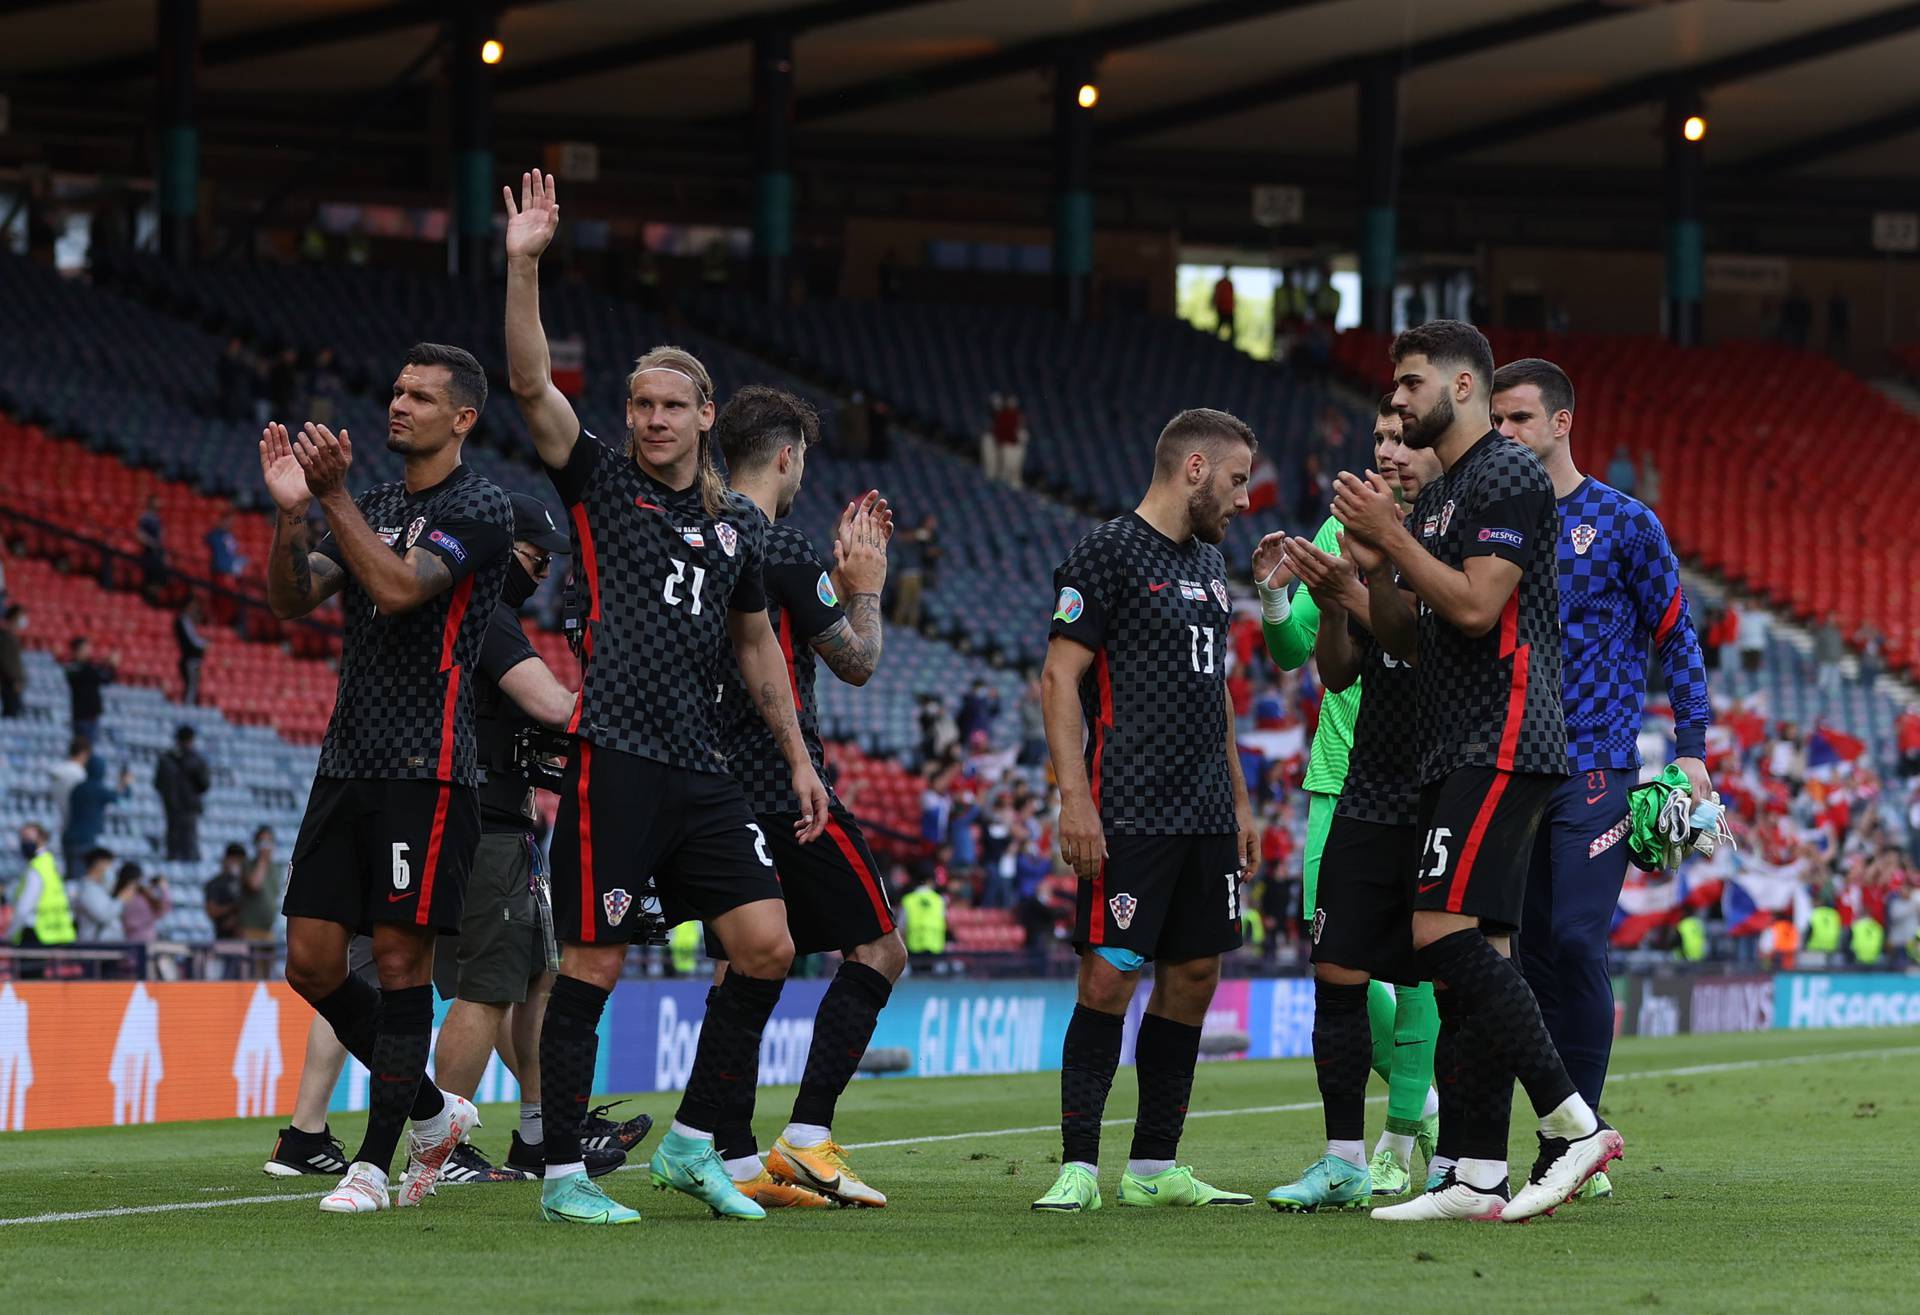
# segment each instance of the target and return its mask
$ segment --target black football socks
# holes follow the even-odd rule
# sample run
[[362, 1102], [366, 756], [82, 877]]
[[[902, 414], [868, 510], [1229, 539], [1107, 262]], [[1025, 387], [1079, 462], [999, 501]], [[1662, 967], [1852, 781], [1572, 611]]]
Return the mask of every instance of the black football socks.
[[838, 1100], [854, 1076], [876, 1029], [878, 1015], [887, 1003], [892, 987], [885, 975], [867, 965], [849, 960], [842, 962], [819, 1007], [804, 1073], [792, 1112], [792, 1123], [831, 1128]]
[[545, 1157], [549, 1171], [583, 1171], [580, 1137], [591, 1092], [598, 1049], [597, 1027], [610, 993], [582, 980], [563, 975], [557, 977], [550, 993], [539, 1046]]
[[1121, 1050], [1124, 1016], [1108, 1014], [1078, 1003], [1071, 1017], [1063, 1048], [1061, 1075], [1063, 1162], [1097, 1165], [1104, 1111]]

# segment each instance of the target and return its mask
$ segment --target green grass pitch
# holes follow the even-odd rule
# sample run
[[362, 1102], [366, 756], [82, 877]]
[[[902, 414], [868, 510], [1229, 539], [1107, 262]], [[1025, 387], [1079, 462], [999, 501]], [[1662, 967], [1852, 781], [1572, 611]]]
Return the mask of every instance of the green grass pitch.
[[[1920, 1233], [1912, 1223], [1915, 1129], [1920, 1126], [1920, 1031], [1894, 1030], [1626, 1040], [1617, 1048], [1606, 1110], [1628, 1141], [1612, 1201], [1569, 1207], [1530, 1225], [1387, 1225], [1359, 1215], [1282, 1216], [1266, 1208], [1183, 1212], [1122, 1209], [1113, 1204], [1129, 1129], [1107, 1129], [1104, 1210], [1086, 1217], [1034, 1216], [1026, 1207], [1051, 1181], [1058, 1147], [1056, 1075], [858, 1082], [841, 1104], [838, 1127], [863, 1175], [891, 1196], [888, 1209], [776, 1215], [761, 1223], [720, 1223], [689, 1198], [650, 1190], [641, 1171], [602, 1180], [646, 1216], [638, 1227], [590, 1230], [539, 1223], [536, 1184], [447, 1187], [421, 1209], [369, 1217], [323, 1217], [314, 1206], [323, 1181], [266, 1179], [273, 1120], [0, 1136], [0, 1284], [6, 1311], [604, 1311], [1381, 1311], [1909, 1311], [1920, 1308]], [[1311, 1065], [1288, 1061], [1202, 1066], [1182, 1154], [1205, 1179], [1259, 1195], [1294, 1176], [1322, 1147]], [[792, 1089], [762, 1091], [762, 1144], [778, 1132]], [[501, 1154], [514, 1114], [495, 1105], [475, 1141]], [[1512, 1140], [1518, 1174], [1532, 1158], [1523, 1098]], [[1108, 1114], [1132, 1115], [1133, 1079], [1122, 1072]], [[640, 1102], [664, 1124], [673, 1099], [651, 1094]], [[360, 1127], [348, 1116], [335, 1126], [351, 1151]], [[121, 1211], [58, 1221], [35, 1215]], [[1384, 1109], [1369, 1104], [1370, 1138]]]

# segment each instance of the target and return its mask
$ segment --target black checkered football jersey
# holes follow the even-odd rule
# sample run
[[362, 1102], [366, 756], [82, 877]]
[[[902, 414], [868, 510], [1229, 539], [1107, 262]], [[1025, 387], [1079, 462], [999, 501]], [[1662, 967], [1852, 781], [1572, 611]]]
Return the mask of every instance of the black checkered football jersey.
[[[817, 773], [826, 779], [814, 691], [818, 660], [810, 642], [834, 628], [845, 616], [828, 570], [803, 532], [788, 524], [776, 523], [767, 526], [762, 569], [769, 617], [785, 657], [802, 734]], [[729, 773], [741, 784], [755, 814], [796, 811], [790, 770], [735, 664], [727, 671], [721, 698], [721, 742]]]
[[1418, 626], [1419, 780], [1429, 784], [1466, 765], [1529, 773], [1566, 774], [1566, 738], [1561, 691], [1561, 654], [1557, 562], [1558, 514], [1550, 478], [1528, 448], [1491, 430], [1418, 496], [1410, 526], [1423, 547], [1440, 562], [1459, 571], [1471, 557], [1495, 555], [1521, 566], [1520, 582], [1491, 631], [1477, 638], [1468, 637], [1422, 605]]
[[367, 523], [400, 557], [416, 547], [438, 555], [452, 575], [453, 585], [409, 612], [382, 616], [352, 573], [331, 533], [315, 549], [343, 567], [347, 579], [341, 597], [345, 633], [336, 703], [321, 750], [318, 774], [338, 778], [429, 779], [470, 786], [478, 781], [474, 728], [473, 679], [491, 616], [500, 598], [507, 572], [513, 521], [508, 494], [463, 464], [439, 484], [410, 494], [401, 481], [379, 484], [356, 500]]
[[1092, 648], [1096, 656], [1079, 689], [1089, 733], [1086, 751], [1094, 802], [1108, 834], [1159, 835], [1221, 834], [1238, 830], [1226, 751], [1225, 677], [1231, 614], [1224, 562], [1218, 549], [1195, 538], [1175, 544], [1134, 512], [1098, 526], [1077, 544], [1055, 573], [1056, 600], [1051, 632]]
[[1419, 789], [1415, 774], [1419, 756], [1416, 732], [1418, 697], [1415, 671], [1386, 652], [1365, 627], [1349, 617], [1348, 630], [1360, 658], [1360, 704], [1355, 723], [1346, 779], [1336, 806], [1336, 815], [1382, 825], [1412, 825], [1417, 821]]
[[583, 626], [580, 648], [584, 685], [567, 729], [594, 744], [700, 773], [724, 773], [713, 712], [722, 675], [736, 665], [726, 627], [729, 611], [760, 612], [765, 606], [760, 565], [766, 520], [750, 500], [728, 491], [729, 508], [718, 521], [706, 516], [696, 484], [676, 492], [642, 472], [635, 461], [582, 430], [566, 466], [548, 472], [568, 509], [582, 615], [569, 621]]

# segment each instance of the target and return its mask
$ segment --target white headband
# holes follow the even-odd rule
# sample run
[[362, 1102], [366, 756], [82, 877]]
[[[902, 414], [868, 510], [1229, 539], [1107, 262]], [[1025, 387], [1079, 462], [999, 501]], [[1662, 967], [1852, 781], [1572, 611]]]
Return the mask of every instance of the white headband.
[[653, 366], [636, 371], [637, 374], [659, 371], [673, 373], [685, 379], [695, 387], [697, 393], [704, 399], [707, 395], [706, 389], [692, 376], [683, 371], [673, 367], [661, 366]]

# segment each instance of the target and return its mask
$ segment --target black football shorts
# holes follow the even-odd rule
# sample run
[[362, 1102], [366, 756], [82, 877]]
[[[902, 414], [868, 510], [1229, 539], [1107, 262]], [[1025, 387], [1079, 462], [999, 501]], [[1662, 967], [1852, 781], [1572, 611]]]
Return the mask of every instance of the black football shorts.
[[[757, 817], [768, 844], [786, 904], [789, 931], [797, 955], [831, 951], [844, 952], [874, 942], [895, 929], [897, 922], [885, 879], [856, 820], [836, 798], [825, 831], [811, 843], [801, 844], [794, 836], [799, 813], [763, 813]], [[706, 953], [712, 958], [724, 958], [724, 951], [709, 928], [706, 937]]]
[[1080, 952], [1104, 947], [1131, 950], [1146, 958], [1178, 962], [1220, 955], [1242, 945], [1238, 888], [1240, 869], [1236, 834], [1204, 835], [1107, 835], [1108, 857], [1098, 877], [1078, 882], [1074, 944]]
[[1422, 833], [1416, 825], [1386, 825], [1335, 815], [1324, 846], [1311, 925], [1311, 961], [1367, 972], [1374, 979], [1415, 986], [1422, 980], [1411, 940], [1413, 877]]
[[452, 934], [458, 931], [467, 883], [480, 833], [480, 810], [475, 789], [437, 781], [316, 777], [288, 866], [282, 910], [289, 917], [312, 917], [366, 932], [376, 923], [406, 924]]
[[1414, 879], [1413, 909], [1461, 914], [1478, 918], [1486, 930], [1500, 934], [1519, 930], [1538, 829], [1552, 795], [1565, 776], [1510, 772], [1479, 766], [1459, 768], [1421, 791], [1419, 824], [1423, 842]]
[[783, 897], [769, 839], [749, 809], [739, 784], [725, 774], [692, 772], [580, 740], [559, 786], [559, 802], [550, 849], [552, 910], [556, 938], [563, 943], [628, 944], [639, 928], [639, 900], [649, 874], [654, 878], [669, 925], [690, 919], [709, 923], [740, 905]]

